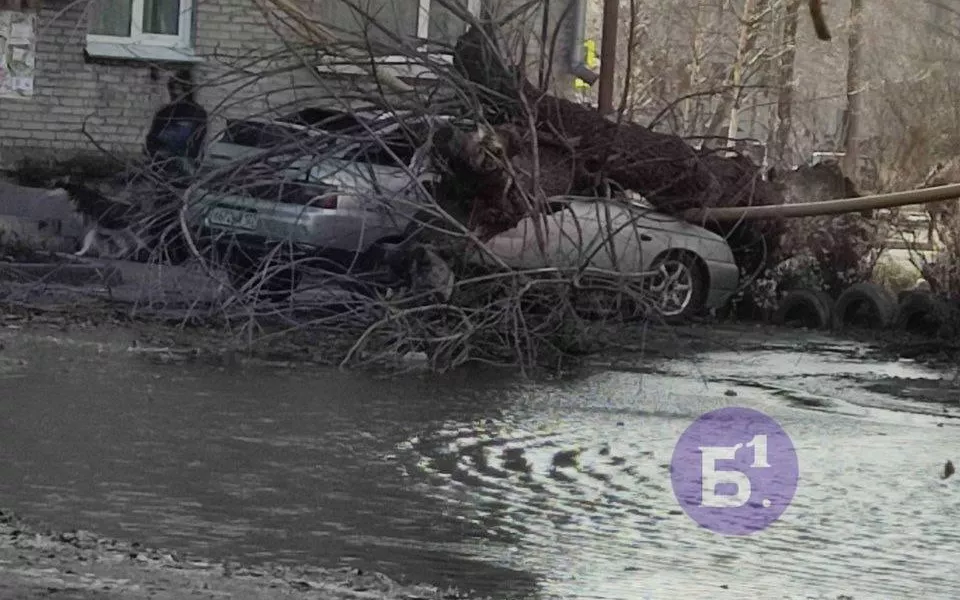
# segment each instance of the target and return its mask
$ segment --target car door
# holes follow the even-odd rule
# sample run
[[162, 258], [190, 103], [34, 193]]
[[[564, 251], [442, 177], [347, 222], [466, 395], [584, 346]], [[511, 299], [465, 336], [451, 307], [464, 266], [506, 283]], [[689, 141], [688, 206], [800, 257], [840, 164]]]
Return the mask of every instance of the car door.
[[598, 200], [574, 201], [570, 206], [582, 232], [578, 248], [572, 236], [568, 236], [563, 253], [565, 261], [587, 262], [590, 267], [627, 274], [637, 274], [647, 271], [654, 258], [669, 246], [670, 237], [668, 233], [658, 227], [657, 217], [650, 208], [635, 203]]

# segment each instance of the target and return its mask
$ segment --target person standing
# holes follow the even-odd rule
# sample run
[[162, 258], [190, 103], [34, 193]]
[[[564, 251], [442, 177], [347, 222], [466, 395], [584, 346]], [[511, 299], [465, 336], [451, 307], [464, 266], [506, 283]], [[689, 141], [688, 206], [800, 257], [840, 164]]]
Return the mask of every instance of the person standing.
[[145, 152], [148, 158], [150, 171], [162, 181], [160, 196], [154, 202], [146, 230], [149, 238], [153, 239], [171, 264], [179, 264], [190, 258], [190, 251], [182, 236], [178, 218], [182, 200], [179, 191], [187, 187], [201, 154], [208, 126], [208, 114], [195, 98], [195, 89], [190, 71], [184, 69], [176, 72], [168, 81], [167, 87], [171, 102], [157, 110], [145, 141]]
[[199, 158], [205, 140], [208, 122], [207, 112], [195, 100], [195, 88], [190, 70], [183, 69], [175, 72], [166, 85], [171, 101], [156, 113], [146, 138], [145, 150], [152, 163], [159, 168], [161, 172], [168, 172], [173, 165], [180, 169], [186, 166], [189, 170]]

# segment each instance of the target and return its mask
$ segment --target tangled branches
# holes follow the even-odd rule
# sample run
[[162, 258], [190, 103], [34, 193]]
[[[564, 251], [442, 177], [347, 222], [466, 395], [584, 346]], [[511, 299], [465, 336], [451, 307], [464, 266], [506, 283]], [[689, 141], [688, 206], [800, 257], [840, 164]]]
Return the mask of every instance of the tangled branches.
[[[886, 223], [872, 217], [869, 210], [866, 214], [842, 214], [792, 220], [784, 235], [782, 245], [782, 257], [790, 260], [790, 265], [781, 265], [779, 276], [784, 287], [813, 287], [822, 290], [836, 298], [843, 289], [855, 283], [868, 280], [884, 247], [881, 241], [887, 238]], [[810, 166], [804, 166], [775, 176], [775, 184], [783, 190], [788, 202], [824, 201], [839, 198], [850, 198], [860, 196], [851, 180], [843, 175], [838, 164], [834, 162], [825, 162]]]

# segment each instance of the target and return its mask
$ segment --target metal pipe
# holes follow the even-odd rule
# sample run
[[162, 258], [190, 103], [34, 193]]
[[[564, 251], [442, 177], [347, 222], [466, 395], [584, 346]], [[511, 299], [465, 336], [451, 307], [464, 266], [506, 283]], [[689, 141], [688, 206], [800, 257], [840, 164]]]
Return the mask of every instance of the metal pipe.
[[960, 183], [921, 189], [818, 202], [810, 202], [776, 205], [690, 209], [683, 213], [683, 219], [693, 222], [701, 222], [705, 220], [730, 221], [771, 218], [806, 217], [857, 212], [861, 211], [935, 202], [960, 198]]
[[603, 10], [602, 33], [600, 59], [600, 71], [598, 97], [598, 109], [601, 114], [610, 114], [613, 110], [614, 75], [616, 63], [617, 27], [619, 0], [604, 0]]
[[574, 3], [574, 24], [575, 32], [573, 46], [571, 50], [571, 70], [573, 75], [587, 83], [588, 85], [592, 85], [598, 80], [598, 74], [587, 67], [585, 60], [585, 53], [584, 49], [586, 33], [586, 20], [587, 4], [588, 0], [572, 0]]
[[539, 63], [539, 76], [538, 80], [540, 90], [546, 89], [547, 85], [546, 78], [549, 71], [547, 63], [550, 52], [548, 48], [550, 36], [549, 17], [550, 0], [542, 0], [542, 7], [541, 38], [541, 55]]

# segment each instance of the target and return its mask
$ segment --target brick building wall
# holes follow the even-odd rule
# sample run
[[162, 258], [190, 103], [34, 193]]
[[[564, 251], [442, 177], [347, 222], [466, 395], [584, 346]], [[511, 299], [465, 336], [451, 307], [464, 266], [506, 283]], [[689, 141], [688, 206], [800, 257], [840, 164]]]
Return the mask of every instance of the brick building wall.
[[[9, 168], [22, 156], [67, 158], [72, 155], [94, 152], [100, 147], [118, 155], [138, 154], [154, 112], [167, 101], [166, 86], [168, 71], [185, 65], [169, 63], [85, 57], [89, 5], [68, 0], [47, 0], [39, 12], [33, 97], [22, 99], [0, 98], [0, 168]], [[283, 44], [251, 0], [195, 0], [194, 28], [195, 78], [200, 84], [198, 99], [212, 116], [211, 129], [215, 131], [226, 118], [288, 111], [298, 103], [330, 103], [344, 88], [323, 75], [318, 78], [296, 64], [269, 59]], [[554, 69], [558, 90], [572, 89], [568, 57], [573, 25], [562, 27]], [[560, 9], [555, 9], [551, 17], [554, 26]]]
[[[33, 97], [22, 99], [0, 98], [0, 165], [8, 166], [22, 156], [62, 156], [83, 151], [95, 151], [99, 146], [116, 154], [138, 153], [153, 113], [167, 101], [166, 83], [168, 71], [184, 64], [91, 58], [85, 57], [87, 21], [84, 5], [66, 0], [53, 0], [41, 8], [37, 39]], [[276, 34], [259, 19], [252, 4], [245, 0], [205, 0], [198, 5], [195, 22], [195, 53], [203, 62], [196, 65], [195, 76], [201, 84], [199, 100], [212, 115], [243, 114], [256, 110], [267, 101], [268, 86], [254, 81], [255, 77], [224, 77], [235, 61], [251, 52], [267, 52], [278, 44]], [[288, 77], [272, 77], [276, 89], [290, 82]]]
[[139, 133], [139, 127], [144, 118], [149, 118], [151, 109], [161, 99], [162, 85], [150, 80], [148, 69], [85, 64], [83, 54], [83, 33], [78, 30], [79, 7], [72, 8], [55, 20], [65, 5], [49, 4], [40, 11], [40, 24], [37, 38], [34, 96], [28, 99], [0, 98], [0, 163], [7, 163], [12, 156], [33, 150], [38, 151], [69, 150], [88, 147], [90, 143], [83, 133], [85, 121], [91, 129], [98, 128], [103, 141], [111, 146]]

